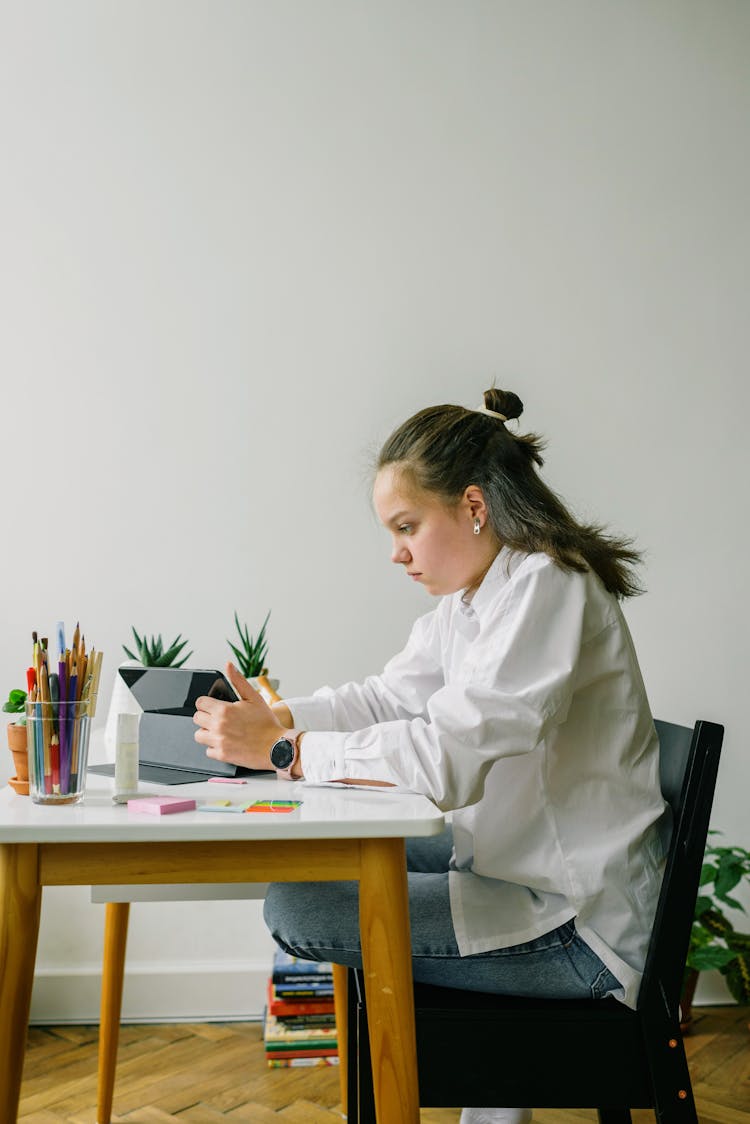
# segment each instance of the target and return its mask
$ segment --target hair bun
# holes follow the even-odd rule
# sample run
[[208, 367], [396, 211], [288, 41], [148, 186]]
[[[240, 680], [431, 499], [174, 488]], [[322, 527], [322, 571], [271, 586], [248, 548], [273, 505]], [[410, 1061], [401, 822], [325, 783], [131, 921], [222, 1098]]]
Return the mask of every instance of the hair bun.
[[520, 417], [523, 411], [523, 404], [519, 397], [513, 392], [494, 387], [484, 392], [483, 399], [486, 408], [503, 415], [509, 420]]

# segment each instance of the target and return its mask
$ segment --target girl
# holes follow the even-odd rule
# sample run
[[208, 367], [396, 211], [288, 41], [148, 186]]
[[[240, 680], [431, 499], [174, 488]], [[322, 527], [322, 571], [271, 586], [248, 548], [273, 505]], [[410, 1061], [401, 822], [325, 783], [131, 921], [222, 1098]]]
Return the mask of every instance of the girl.
[[[492, 388], [478, 411], [447, 404], [423, 410], [394, 431], [379, 455], [373, 493], [375, 508], [392, 541], [392, 561], [439, 599], [436, 609], [416, 621], [405, 648], [376, 676], [269, 708], [230, 664], [227, 670], [242, 699], [235, 704], [199, 698], [196, 736], [211, 757], [263, 769], [270, 761], [286, 777], [399, 785], [428, 796], [452, 816], [452, 827], [439, 838], [414, 841], [407, 850], [414, 979], [432, 984], [525, 996], [614, 997], [632, 1007], [636, 1000], [662, 874], [659, 822], [666, 810], [659, 788], [657, 739], [633, 646], [618, 600], [640, 591], [633, 569], [639, 557], [628, 542], [578, 522], [539, 476], [542, 443], [536, 435], [516, 435], [505, 424], [524, 409], [516, 394]], [[271, 885], [264, 914], [275, 940], [294, 956], [360, 966], [356, 883]], [[530, 1110], [464, 1109], [460, 1124], [528, 1121]]]

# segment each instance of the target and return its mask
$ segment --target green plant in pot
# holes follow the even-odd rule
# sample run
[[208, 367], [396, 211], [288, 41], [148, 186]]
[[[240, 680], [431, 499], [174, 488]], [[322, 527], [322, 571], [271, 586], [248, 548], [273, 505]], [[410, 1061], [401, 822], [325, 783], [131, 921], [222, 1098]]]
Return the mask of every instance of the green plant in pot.
[[3, 711], [17, 717], [7, 725], [7, 735], [9, 748], [13, 756], [15, 768], [15, 775], [9, 782], [19, 795], [27, 795], [29, 782], [27, 748], [27, 734], [25, 708], [27, 693], [21, 689], [11, 689], [7, 700], [3, 705]]
[[[709, 840], [705, 853], [687, 958], [683, 990], [682, 1011], [683, 1030], [691, 1020], [692, 1000], [699, 973], [704, 970], [718, 970], [725, 978], [729, 991], [737, 1002], [743, 1004], [750, 1003], [750, 934], [737, 931], [725, 913], [725, 907], [746, 913], [745, 907], [731, 893], [743, 881], [750, 883], [750, 851], [738, 846], [717, 846]], [[722, 834], [713, 830], [709, 835]]]
[[[141, 636], [133, 626], [131, 626], [134, 639], [134, 650], [123, 644], [123, 649], [130, 663], [147, 667], [180, 667], [193, 655], [192, 650], [183, 656], [183, 651], [189, 642], [179, 635], [169, 644], [165, 644], [160, 633], [149, 637], [145, 633]], [[116, 741], [118, 713], [140, 713], [140, 709], [120, 675], [115, 673], [104, 736], [105, 745], [113, 760]]]
[[[243, 676], [250, 681], [256, 680], [260, 676], [268, 676], [268, 669], [266, 663], [268, 644], [266, 632], [270, 613], [269, 609], [257, 637], [251, 635], [246, 624], [242, 625], [239, 619], [237, 611], [234, 612], [234, 619], [239, 637], [239, 644], [234, 644], [231, 640], [227, 641], [235, 657], [238, 668]], [[278, 687], [278, 680], [269, 680], [270, 684], [274, 690]]]
[[191, 651], [178, 662], [177, 658], [189, 641], [181, 639], [181, 633], [168, 645], [164, 645], [161, 634], [149, 637], [144, 634], [141, 638], [135, 628], [131, 626], [135, 642], [137, 655], [123, 644], [123, 649], [128, 657], [145, 667], [181, 667], [193, 653]]

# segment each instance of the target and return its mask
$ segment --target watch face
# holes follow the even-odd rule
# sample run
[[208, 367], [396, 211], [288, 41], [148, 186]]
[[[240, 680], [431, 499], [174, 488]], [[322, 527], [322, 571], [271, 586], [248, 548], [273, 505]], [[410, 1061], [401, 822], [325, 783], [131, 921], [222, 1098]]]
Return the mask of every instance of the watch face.
[[294, 748], [291, 742], [285, 738], [280, 738], [273, 746], [271, 750], [270, 757], [272, 765], [278, 769], [286, 769], [292, 763], [294, 756]]

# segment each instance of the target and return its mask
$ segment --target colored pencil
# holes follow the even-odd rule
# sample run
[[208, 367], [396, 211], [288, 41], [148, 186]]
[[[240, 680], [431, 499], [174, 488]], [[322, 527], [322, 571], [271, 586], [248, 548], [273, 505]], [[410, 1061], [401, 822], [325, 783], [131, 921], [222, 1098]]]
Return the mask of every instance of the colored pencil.
[[92, 718], [95, 716], [100, 682], [103, 654], [101, 651], [94, 653], [93, 648], [91, 654], [93, 662], [91, 696], [88, 711]]
[[44, 789], [47, 794], [52, 794], [52, 771], [50, 745], [51, 741], [51, 729], [52, 721], [48, 674], [46, 664], [42, 662], [40, 673], [40, 712], [42, 728]]
[[59, 697], [58, 708], [59, 751], [60, 755], [60, 790], [62, 794], [67, 794], [69, 790], [70, 764], [71, 766], [70, 747], [68, 738], [69, 728], [69, 710], [67, 702], [67, 682], [66, 665], [63, 652], [62, 658], [58, 662]]
[[79, 648], [77, 655], [78, 674], [77, 693], [77, 698], [79, 701], [82, 697], [83, 688], [88, 683], [87, 670], [88, 659], [83, 651]]
[[39, 701], [39, 688], [35, 687], [33, 692], [34, 710], [34, 721], [32, 725], [34, 729], [34, 741], [36, 777], [36, 786], [38, 791], [45, 791], [44, 761], [44, 752], [43, 733], [41, 721], [42, 717], [41, 703]]
[[49, 675], [52, 721], [51, 736], [51, 756], [53, 792], [60, 792], [60, 736], [59, 731], [60, 727], [59, 712], [60, 687], [58, 674], [52, 671]]

